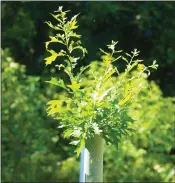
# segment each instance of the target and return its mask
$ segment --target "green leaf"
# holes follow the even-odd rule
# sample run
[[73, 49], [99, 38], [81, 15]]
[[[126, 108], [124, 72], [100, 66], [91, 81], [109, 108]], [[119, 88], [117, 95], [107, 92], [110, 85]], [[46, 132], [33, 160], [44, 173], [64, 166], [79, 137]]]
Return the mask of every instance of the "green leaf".
[[61, 112], [62, 106], [62, 101], [60, 100], [51, 100], [53, 101], [49, 101], [47, 104], [47, 105], [51, 105], [47, 108], [48, 114], [48, 115], [52, 115], [52, 114]]
[[81, 47], [83, 46], [78, 45], [78, 46], [73, 47], [72, 51], [78, 49], [82, 51], [83, 55], [83, 58], [87, 52], [86, 48]]
[[79, 15], [81, 13], [77, 13], [79, 14], [75, 15], [71, 18], [71, 23], [73, 20], [77, 20], [76, 19]]
[[134, 63], [127, 68], [127, 70], [128, 72], [132, 70], [134, 67], [138, 65], [138, 63], [136, 62]]
[[56, 68], [57, 66], [60, 71], [62, 69], [60, 68], [64, 68], [66, 67], [62, 64], [58, 64], [60, 65], [55, 65]]
[[45, 44], [46, 46], [46, 50], [48, 50], [48, 48], [49, 44], [54, 42], [58, 42], [62, 44], [64, 44], [62, 40], [59, 40], [55, 37], [50, 36], [50, 38], [51, 40], [46, 42]]
[[75, 42], [72, 40], [71, 43], [70, 42], [68, 49], [69, 47], [70, 54], [72, 52], [74, 45]]
[[64, 131], [64, 138], [68, 138], [72, 135], [70, 134], [75, 130], [71, 129], [66, 129], [68, 130]]
[[80, 145], [75, 151], [77, 154], [77, 158], [79, 156], [81, 152], [83, 147], [85, 146], [85, 139], [83, 137], [80, 141]]
[[63, 80], [61, 79], [57, 80], [56, 78], [52, 77], [50, 81], [44, 81], [46, 82], [54, 85], [59, 86], [67, 90], [68, 90], [65, 85]]
[[66, 125], [61, 125], [56, 128], [60, 128], [58, 129], [63, 128], [66, 127], [64, 126]]
[[68, 144], [76, 145], [81, 142], [79, 141], [81, 140], [75, 140], [77, 141], [73, 141]]
[[60, 38], [62, 41], [65, 41], [65, 35], [63, 34], [56, 34], [56, 37]]
[[130, 92], [126, 97], [119, 102], [119, 105], [123, 105], [128, 101], [130, 100], [132, 95], [131, 94]]
[[70, 29], [73, 29], [71, 30], [78, 28], [78, 25], [76, 25], [77, 23], [76, 19], [79, 14], [78, 14], [74, 16], [73, 16], [70, 21]]
[[100, 134], [102, 131], [101, 129], [100, 131], [98, 124], [96, 123], [92, 123], [92, 127], [94, 131], [95, 134], [100, 135]]
[[109, 45], [106, 46], [113, 51], [115, 50], [115, 46], [118, 42], [119, 41], [116, 42], [112, 40], [112, 43]]
[[71, 27], [71, 29], [75, 29], [79, 27], [78, 26], [77, 24], [76, 26], [77, 22], [76, 20], [73, 20], [70, 25]]
[[45, 61], [46, 59], [45, 65], [46, 63], [46, 66], [50, 64], [54, 61], [55, 61], [58, 56], [64, 56], [65, 54], [61, 52], [57, 53], [53, 50], [48, 50], [49, 53], [51, 53], [51, 56], [44, 59]]
[[55, 15], [51, 13], [50, 13], [55, 19], [61, 23], [63, 23], [63, 21], [61, 19], [61, 15], [59, 14]]
[[76, 33], [73, 33], [69, 35], [72, 37], [80, 38], [82, 36]]
[[49, 21], [44, 22], [50, 27], [55, 30], [63, 30], [57, 26], [55, 26]]
[[108, 95], [109, 92], [113, 89], [114, 89], [114, 86], [110, 88], [103, 93], [99, 98], [99, 102], [103, 100], [104, 97]]
[[71, 85], [66, 85], [74, 91], [76, 91], [80, 88], [80, 84], [75, 81], [73, 81]]
[[74, 130], [71, 134], [71, 136], [76, 137], [80, 137], [81, 133], [81, 131], [79, 130]]

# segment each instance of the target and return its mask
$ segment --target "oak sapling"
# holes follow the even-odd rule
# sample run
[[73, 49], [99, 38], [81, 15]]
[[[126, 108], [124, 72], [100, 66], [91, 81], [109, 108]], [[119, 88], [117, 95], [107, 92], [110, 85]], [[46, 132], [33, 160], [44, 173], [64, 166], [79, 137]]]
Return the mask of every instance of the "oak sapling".
[[[57, 100], [52, 100], [48, 102], [48, 108], [47, 110], [48, 114], [59, 120], [59, 128], [64, 128], [64, 138], [72, 138], [72, 144], [77, 146], [76, 151], [78, 156], [79, 155], [83, 146], [85, 146], [86, 140], [95, 136], [95, 135], [99, 135], [104, 138], [107, 143], [111, 143], [117, 146], [123, 135], [131, 132], [132, 130], [129, 124], [135, 121], [128, 115], [129, 104], [144, 87], [148, 87], [142, 81], [143, 78], [148, 77], [150, 73], [150, 69], [157, 69], [158, 66], [155, 60], [151, 66], [146, 66], [142, 63], [143, 60], [138, 59], [139, 51], [136, 49], [130, 53], [125, 53], [124, 51], [116, 49], [118, 42], [113, 40], [107, 47], [108, 51], [100, 49], [102, 56], [102, 63], [104, 72], [100, 75], [96, 74], [99, 72], [91, 72], [93, 78], [84, 84], [84, 80], [86, 80], [84, 73], [89, 72], [92, 68], [92, 63], [89, 65], [81, 67], [79, 73], [75, 72], [76, 64], [87, 54], [87, 50], [82, 45], [80, 40], [81, 36], [74, 31], [78, 28], [77, 20], [78, 14], [69, 19], [66, 14], [70, 11], [63, 11], [63, 7], [60, 6], [57, 11], [50, 15], [56, 20], [58, 24], [54, 25], [50, 21], [46, 22], [50, 28], [54, 29], [57, 32], [55, 36], [50, 36], [50, 40], [45, 43], [46, 49], [51, 55], [45, 59], [45, 64], [49, 65], [57, 62], [56, 67], [67, 75], [69, 79], [69, 83], [65, 82], [62, 78], [58, 78], [52, 77], [51, 80], [46, 82], [62, 88], [67, 92], [67, 95]], [[126, 63], [126, 67], [123, 72], [119, 71], [118, 67], [114, 65], [117, 61], [118, 65], [121, 61]], [[62, 49], [58, 52], [50, 48], [50, 44], [58, 44], [62, 45]], [[75, 57], [75, 50], [81, 51], [80, 55]], [[118, 82], [114, 82], [114, 78], [118, 77]], [[59, 62], [60, 57], [62, 57], [63, 62]]]

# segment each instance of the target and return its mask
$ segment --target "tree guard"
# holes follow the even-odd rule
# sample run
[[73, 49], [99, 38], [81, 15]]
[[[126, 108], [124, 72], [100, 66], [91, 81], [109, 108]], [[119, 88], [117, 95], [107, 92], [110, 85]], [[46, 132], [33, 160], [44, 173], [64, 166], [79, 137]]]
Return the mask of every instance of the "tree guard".
[[81, 160], [80, 175], [80, 182], [103, 182], [103, 161], [104, 143], [104, 139], [98, 135], [95, 135], [95, 136], [89, 139], [87, 139], [86, 144], [86, 148], [83, 148], [81, 156]]

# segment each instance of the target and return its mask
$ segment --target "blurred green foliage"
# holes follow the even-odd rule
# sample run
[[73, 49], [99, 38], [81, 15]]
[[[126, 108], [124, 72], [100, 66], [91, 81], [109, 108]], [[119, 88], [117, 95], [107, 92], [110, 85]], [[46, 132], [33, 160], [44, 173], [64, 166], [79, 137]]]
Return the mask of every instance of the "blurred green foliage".
[[[71, 147], [67, 146], [68, 142], [62, 139], [62, 135], [61, 131], [58, 132], [57, 128], [58, 124], [50, 118], [47, 118], [46, 111], [46, 104], [49, 97], [54, 96], [53, 94], [54, 88], [41, 88], [39, 84], [39, 77], [29, 76], [26, 75], [26, 67], [15, 62], [9, 54], [9, 50], [2, 50], [2, 94], [3, 92], [2, 101], [2, 165], [3, 169], [2, 176], [2, 180], [9, 181], [31, 181], [56, 180], [60, 178], [58, 173], [58, 178], [52, 178], [60, 171], [56, 168], [58, 163], [69, 157], [73, 155]], [[59, 169], [63, 169], [61, 165]], [[55, 174], [52, 174], [54, 170]], [[64, 172], [64, 177], [66, 173]]]
[[[61, 75], [52, 68], [45, 68], [44, 62], [45, 52], [44, 42], [48, 40], [48, 36], [52, 36], [54, 32], [47, 28], [44, 21], [49, 19], [49, 12], [55, 11], [55, 7], [62, 5], [67, 9], [71, 10], [73, 15], [80, 11], [81, 13], [79, 24], [81, 25], [80, 31], [83, 36], [83, 42], [85, 46], [89, 51], [89, 56], [84, 59], [80, 65], [86, 65], [99, 57], [99, 47], [107, 44], [111, 39], [119, 40], [122, 49], [128, 50], [128, 52], [136, 47], [141, 51], [143, 59], [149, 64], [154, 59], [158, 60], [159, 68], [151, 77], [154, 81], [151, 82], [151, 90], [147, 89], [138, 95], [138, 99], [134, 100], [131, 104], [134, 110], [130, 115], [140, 121], [135, 126], [136, 133], [131, 136], [130, 139], [124, 138], [118, 149], [113, 146], [107, 146], [104, 155], [104, 181], [146, 181], [151, 182], [156, 181], [171, 182], [175, 182], [173, 166], [175, 162], [175, 156], [171, 153], [174, 141], [174, 98], [165, 96], [174, 96], [175, 90], [174, 84], [175, 80], [173, 76], [174, 70], [174, 61], [175, 55], [174, 51], [175, 33], [174, 25], [175, 13], [175, 7], [173, 2], [58, 2], [21, 2], [2, 2], [2, 71], [2, 122], [1, 126], [2, 130], [2, 181], [77, 181], [79, 174], [79, 160], [74, 157], [74, 148], [69, 145], [69, 140], [63, 138], [63, 134], [61, 129], [57, 130], [58, 122], [46, 116], [46, 103], [51, 99], [63, 94], [61, 90], [56, 90], [54, 87], [43, 84], [45, 79], [43, 75]], [[94, 70], [100, 73], [102, 69], [99, 61], [93, 64]], [[92, 77], [86, 73], [87, 78]], [[86, 80], [83, 81], [87, 84]]]

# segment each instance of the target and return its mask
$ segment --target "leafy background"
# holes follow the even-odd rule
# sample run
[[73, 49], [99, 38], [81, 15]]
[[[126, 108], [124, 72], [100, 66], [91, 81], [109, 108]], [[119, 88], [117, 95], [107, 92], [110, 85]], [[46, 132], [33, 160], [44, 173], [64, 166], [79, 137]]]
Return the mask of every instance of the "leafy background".
[[[44, 22], [52, 17], [48, 14], [56, 10], [61, 5], [66, 9], [71, 9], [70, 16], [81, 12], [78, 21], [80, 26], [78, 31], [82, 36], [82, 41], [89, 53], [85, 58], [80, 65], [86, 65], [95, 60], [99, 59], [99, 47], [103, 48], [112, 40], [118, 40], [121, 48], [129, 52], [137, 47], [141, 52], [141, 57], [148, 66], [155, 58], [159, 65], [158, 70], [149, 76], [150, 84], [151, 90], [144, 90], [132, 104], [135, 109], [130, 115], [140, 121], [134, 125], [136, 132], [130, 138], [126, 137], [119, 146], [117, 150], [113, 145], [106, 147], [104, 155], [104, 181], [145, 181], [149, 182], [158, 181], [171, 182], [175, 181], [174, 171], [175, 156], [174, 135], [175, 137], [174, 124], [175, 119], [174, 115], [175, 77], [173, 77], [174, 72], [175, 56], [175, 31], [174, 27], [175, 11], [175, 6], [173, 2], [56, 2], [2, 2], [2, 58], [2, 147], [2, 181], [77, 181], [79, 176], [79, 161], [73, 152], [75, 148], [69, 145], [69, 139], [64, 139], [61, 129], [57, 130], [58, 122], [48, 117], [46, 113], [46, 103], [58, 95], [61, 95], [61, 91], [50, 85], [43, 82], [52, 76], [62, 74], [58, 72], [51, 67], [45, 67], [44, 60], [46, 56], [45, 43], [53, 33]], [[101, 72], [97, 61], [94, 65], [94, 70]], [[142, 97], [146, 98], [143, 102]]]

